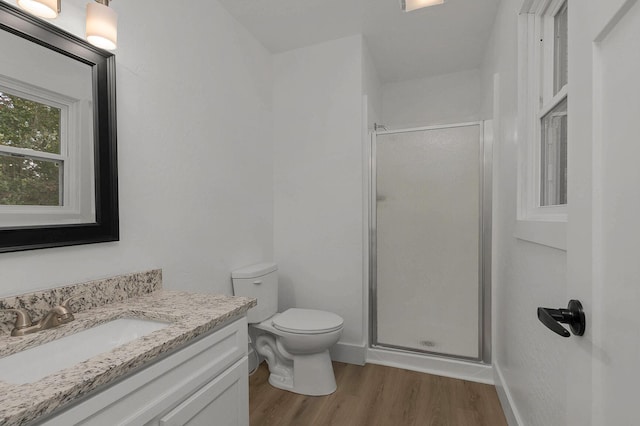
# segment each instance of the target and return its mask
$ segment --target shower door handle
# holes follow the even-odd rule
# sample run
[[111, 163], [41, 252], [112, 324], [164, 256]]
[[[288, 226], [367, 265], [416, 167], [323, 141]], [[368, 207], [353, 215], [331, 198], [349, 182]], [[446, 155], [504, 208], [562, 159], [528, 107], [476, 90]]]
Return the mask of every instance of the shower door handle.
[[537, 312], [538, 318], [545, 326], [559, 335], [565, 337], [570, 337], [570, 333], [560, 323], [568, 324], [574, 335], [581, 336], [585, 333], [586, 322], [581, 303], [577, 300], [570, 300], [567, 309], [557, 309], [538, 307]]

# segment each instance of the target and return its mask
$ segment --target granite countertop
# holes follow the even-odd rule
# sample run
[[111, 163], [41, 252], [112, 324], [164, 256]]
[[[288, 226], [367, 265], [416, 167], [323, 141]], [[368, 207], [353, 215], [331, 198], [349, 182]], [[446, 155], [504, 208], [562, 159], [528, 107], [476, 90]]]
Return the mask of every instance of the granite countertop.
[[74, 321], [55, 328], [20, 337], [12, 337], [5, 334], [0, 334], [0, 358], [115, 319], [124, 318], [138, 318], [165, 321], [171, 323], [168, 327], [158, 330], [69, 368], [50, 375], [36, 382], [19, 385], [11, 384], [0, 381], [0, 425], [19, 425], [26, 424], [63, 406], [155, 359], [159, 355], [180, 347], [195, 338], [227, 323], [234, 318], [244, 315], [248, 309], [256, 305], [256, 301], [250, 298], [180, 292], [159, 289], [148, 294], [129, 298], [125, 300], [96, 307], [76, 313]]

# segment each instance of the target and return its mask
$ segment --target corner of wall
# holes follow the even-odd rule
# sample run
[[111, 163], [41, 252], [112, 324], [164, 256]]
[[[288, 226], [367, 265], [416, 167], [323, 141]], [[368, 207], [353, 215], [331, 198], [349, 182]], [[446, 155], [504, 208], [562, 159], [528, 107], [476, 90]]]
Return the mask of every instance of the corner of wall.
[[362, 92], [367, 98], [367, 129], [372, 128], [373, 123], [381, 121], [382, 106], [382, 84], [374, 61], [371, 55], [365, 38], [363, 36], [362, 41]]
[[339, 362], [364, 366], [366, 362], [366, 345], [361, 345], [339, 342], [332, 347], [330, 351], [332, 360]]
[[494, 362], [493, 366], [494, 382], [499, 399], [506, 419], [509, 426], [517, 426], [524, 425], [513, 401], [509, 388], [506, 383], [502, 374], [502, 372], [498, 364]]

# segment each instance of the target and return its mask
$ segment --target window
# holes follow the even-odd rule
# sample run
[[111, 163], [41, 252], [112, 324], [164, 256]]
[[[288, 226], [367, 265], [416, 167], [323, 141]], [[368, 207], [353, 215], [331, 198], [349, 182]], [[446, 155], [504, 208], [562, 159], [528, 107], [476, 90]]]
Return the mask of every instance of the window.
[[541, 122], [540, 189], [540, 206], [546, 206], [567, 205], [567, 97], [542, 117]]
[[519, 219], [530, 220], [566, 220], [566, 207], [569, 197], [567, 191], [567, 125], [569, 104], [568, 83], [568, 8], [566, 0], [540, 0], [534, 2], [522, 18], [525, 36], [521, 47], [526, 50], [525, 60], [520, 63], [523, 79], [520, 83], [521, 109], [523, 116], [519, 190], [520, 199]]
[[63, 108], [24, 98], [11, 93], [0, 86], [0, 205], [43, 206], [60, 206], [64, 204], [63, 194], [64, 166], [67, 159], [61, 152], [61, 121]]
[[[68, 224], [95, 221], [95, 213], [89, 204], [94, 200], [93, 181], [91, 174], [92, 162], [90, 158], [93, 149], [82, 149], [79, 142], [84, 132], [75, 130], [78, 123], [87, 122], [84, 118], [90, 109], [90, 102], [72, 98], [29, 84], [0, 75], [0, 213], [2, 226], [25, 226], [55, 224]], [[78, 182], [83, 174], [88, 177], [89, 183], [81, 187]], [[81, 159], [90, 165], [83, 170]]]
[[566, 1], [554, 17], [554, 65], [554, 94], [558, 93], [565, 87], [568, 82], [568, 7]]
[[528, 235], [522, 239], [534, 241], [536, 235], [549, 235], [548, 239], [536, 242], [560, 248], [566, 245], [562, 234], [567, 220], [567, 204], [570, 199], [567, 182], [568, 147], [567, 128], [570, 107], [568, 86], [568, 0], [534, 0], [526, 2], [519, 19], [520, 38], [519, 43], [520, 54], [519, 59], [519, 112], [520, 116], [519, 133], [520, 145], [519, 149], [518, 184], [519, 203], [518, 208], [518, 228], [528, 229], [522, 232], [517, 230], [516, 234]]
[[539, 23], [541, 60], [540, 65], [542, 70], [540, 87], [539, 91], [538, 120], [535, 131], [540, 135], [540, 157], [537, 165], [540, 180], [538, 190], [540, 207], [567, 205], [567, 115], [568, 95], [567, 91], [568, 75], [568, 9], [566, 0], [561, 2], [555, 1], [550, 2], [545, 12], [537, 19]]

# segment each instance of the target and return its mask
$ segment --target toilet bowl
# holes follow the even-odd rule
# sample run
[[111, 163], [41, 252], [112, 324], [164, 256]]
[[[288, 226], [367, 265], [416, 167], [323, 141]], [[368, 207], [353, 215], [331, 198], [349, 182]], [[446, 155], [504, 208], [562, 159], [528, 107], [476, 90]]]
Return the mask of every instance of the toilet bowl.
[[234, 295], [254, 297], [259, 301], [257, 306], [249, 310], [248, 319], [253, 335], [257, 335], [255, 342], [257, 352], [266, 359], [270, 373], [269, 382], [272, 386], [300, 394], [316, 396], [330, 394], [337, 390], [329, 350], [339, 339], [343, 330], [343, 319], [336, 314], [320, 310], [292, 308], [277, 314], [277, 266], [272, 263], [265, 263], [244, 268], [232, 273]]
[[[338, 315], [323, 311], [300, 309], [290, 309], [253, 326], [255, 330], [263, 331], [256, 339], [256, 349], [267, 361], [270, 372], [269, 383], [275, 387], [306, 395], [320, 396], [332, 393], [337, 389], [330, 356], [329, 350], [339, 339], [343, 331], [342, 319]], [[316, 318], [316, 325], [292, 326], [296, 318], [303, 319], [310, 316]], [[288, 320], [288, 328], [280, 325]]]

